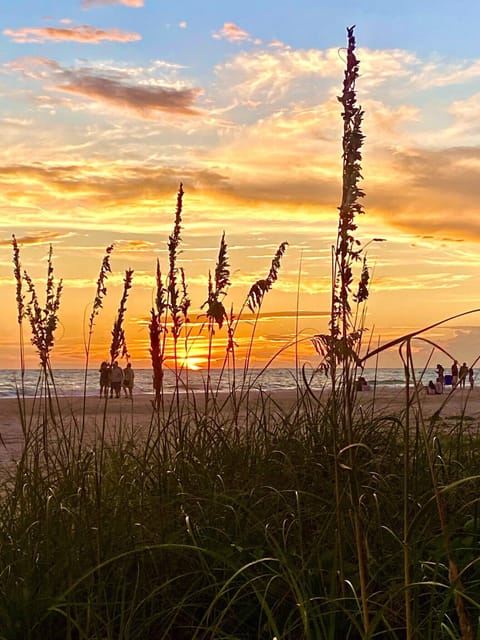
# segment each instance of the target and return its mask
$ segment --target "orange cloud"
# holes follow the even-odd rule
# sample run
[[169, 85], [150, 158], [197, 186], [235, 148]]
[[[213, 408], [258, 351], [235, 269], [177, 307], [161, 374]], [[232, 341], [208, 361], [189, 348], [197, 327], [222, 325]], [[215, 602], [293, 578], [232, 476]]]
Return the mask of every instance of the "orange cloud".
[[221, 29], [217, 32], [212, 32], [212, 37], [215, 39], [225, 39], [231, 42], [251, 41], [249, 33], [231, 22], [226, 22]]
[[[34, 235], [16, 236], [18, 245], [39, 245], [48, 244], [52, 242], [65, 239], [73, 236], [75, 234], [62, 232], [38, 231]], [[11, 246], [12, 244], [12, 238], [8, 239], [0, 240], [0, 247]]]
[[115, 243], [115, 249], [116, 253], [145, 252], [149, 252], [153, 251], [156, 246], [155, 243], [149, 241], [143, 240], [121, 240]]
[[120, 4], [128, 7], [135, 8], [140, 8], [144, 6], [144, 0], [82, 0], [82, 8], [87, 9], [97, 6], [110, 6]]
[[124, 42], [129, 42], [141, 40], [141, 36], [137, 33], [131, 32], [125, 32], [118, 29], [109, 29], [107, 30], [99, 29], [89, 25], [80, 25], [69, 28], [49, 27], [40, 28], [26, 27], [19, 29], [5, 29], [2, 33], [17, 43], [41, 43], [47, 41], [72, 41], [95, 44], [105, 40], [109, 41]]

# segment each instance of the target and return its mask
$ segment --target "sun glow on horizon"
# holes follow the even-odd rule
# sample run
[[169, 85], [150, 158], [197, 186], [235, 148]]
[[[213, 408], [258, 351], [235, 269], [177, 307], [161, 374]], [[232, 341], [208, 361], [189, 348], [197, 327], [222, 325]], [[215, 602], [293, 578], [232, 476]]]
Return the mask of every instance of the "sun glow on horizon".
[[207, 361], [205, 357], [197, 356], [186, 354], [178, 357], [178, 363], [179, 367], [185, 369], [193, 371], [197, 371], [203, 369], [203, 366]]

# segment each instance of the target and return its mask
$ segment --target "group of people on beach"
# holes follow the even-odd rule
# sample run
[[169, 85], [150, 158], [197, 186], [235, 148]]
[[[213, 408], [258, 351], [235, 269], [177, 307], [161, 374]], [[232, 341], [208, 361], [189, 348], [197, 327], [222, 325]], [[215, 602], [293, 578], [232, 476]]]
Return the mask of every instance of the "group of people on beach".
[[[457, 360], [454, 360], [451, 366], [451, 374], [448, 382], [451, 383], [452, 389], [455, 389], [456, 387], [465, 388], [467, 379], [469, 383], [470, 389], [474, 389], [474, 372], [473, 367], [469, 367], [464, 361], [460, 367]], [[427, 393], [432, 394], [442, 394], [446, 383], [445, 369], [441, 364], [437, 364], [436, 370], [437, 376], [435, 383], [430, 381], [427, 388]]]
[[100, 377], [99, 383], [100, 385], [100, 397], [107, 398], [109, 394], [111, 398], [120, 398], [122, 387], [126, 397], [133, 398], [133, 391], [135, 373], [129, 362], [123, 370], [115, 360], [111, 366], [107, 361], [103, 361], [99, 369]]

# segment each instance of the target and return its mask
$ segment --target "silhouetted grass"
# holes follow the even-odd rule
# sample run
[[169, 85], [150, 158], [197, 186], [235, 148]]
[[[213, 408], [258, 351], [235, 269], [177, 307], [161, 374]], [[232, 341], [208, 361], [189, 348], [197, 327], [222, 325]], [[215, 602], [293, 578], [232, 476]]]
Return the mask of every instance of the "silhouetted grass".
[[[429, 440], [413, 439], [407, 464], [404, 458], [404, 425], [398, 416], [379, 416], [365, 420], [356, 415], [353, 470], [345, 441], [335, 456], [332, 444], [337, 436], [328, 404], [310, 403], [308, 395], [288, 409], [278, 407], [273, 399], [262, 396], [239, 431], [231, 413], [218, 414], [214, 407], [200, 420], [189, 406], [182, 415], [183, 450], [163, 446], [157, 435], [121, 426], [115, 437], [72, 452], [68, 447], [50, 458], [48, 470], [30, 448], [2, 484], [0, 547], [0, 616], [3, 638], [163, 638], [264, 638], [406, 637], [405, 588], [412, 604], [411, 621], [417, 637], [444, 638], [446, 626], [459, 638], [455, 599], [460, 595], [475, 619], [480, 599], [480, 576], [477, 559], [480, 536], [478, 457], [480, 453], [480, 433], [461, 417], [448, 428], [465, 430], [461, 449], [442, 424], [433, 425]], [[334, 468], [338, 466], [342, 485], [348, 490], [348, 475], [355, 473], [362, 492], [360, 503], [368, 577], [370, 628], [368, 636], [363, 628], [355, 525], [350, 508], [340, 512], [341, 530], [337, 527]], [[451, 549], [462, 569], [452, 584], [449, 574], [444, 533], [436, 515], [436, 490], [441, 492]], [[163, 434], [179, 432], [176, 412], [159, 425]], [[404, 543], [410, 545], [409, 585], [404, 584]], [[65, 431], [49, 430], [50, 450]], [[339, 584], [338, 556], [343, 558], [344, 589]], [[403, 540], [404, 508], [408, 511], [407, 540]], [[403, 484], [409, 479], [408, 503], [404, 505]], [[434, 487], [428, 460], [434, 458]]]

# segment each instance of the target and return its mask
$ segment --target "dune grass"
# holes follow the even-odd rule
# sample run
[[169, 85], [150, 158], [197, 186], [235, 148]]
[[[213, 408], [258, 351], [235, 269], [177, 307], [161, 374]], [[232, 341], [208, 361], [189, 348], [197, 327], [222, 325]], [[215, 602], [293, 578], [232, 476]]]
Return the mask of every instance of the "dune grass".
[[[397, 415], [361, 409], [357, 401], [354, 380], [366, 357], [376, 356], [376, 348], [361, 356], [364, 316], [360, 306], [368, 297], [368, 266], [354, 235], [358, 206], [363, 113], [354, 100], [358, 69], [353, 29], [349, 29], [345, 81], [341, 102], [344, 109], [344, 171], [337, 244], [332, 249], [332, 305], [329, 332], [312, 338], [330, 382], [327, 391], [314, 393], [304, 370], [293, 405], [286, 405], [265, 393], [253, 394], [247, 379], [256, 328], [254, 323], [242, 373], [232, 374], [230, 393], [225, 396], [213, 389], [207, 368], [204, 392], [196, 395], [190, 392], [187, 373], [175, 358], [176, 389], [170, 397], [163, 392], [163, 377], [170, 340], [175, 355], [182, 341], [187, 352], [191, 336], [188, 315], [190, 305], [184, 272], [178, 264], [184, 192], [180, 184], [172, 234], [168, 241], [169, 262], [165, 282], [157, 262], [155, 298], [149, 326], [153, 387], [151, 423], [141, 429], [133, 414], [121, 423], [109, 424], [108, 396], [95, 428], [97, 438], [86, 438], [85, 403], [82, 417], [61, 415], [50, 363], [62, 287], [54, 284], [51, 252], [49, 256], [45, 309], [40, 306], [33, 281], [22, 273], [18, 244], [13, 241], [21, 358], [23, 368], [23, 319], [28, 318], [40, 361], [38, 396], [29, 415], [19, 388], [19, 409], [26, 443], [19, 461], [3, 470], [0, 481], [0, 639], [164, 640], [250, 640], [421, 639], [478, 638], [480, 597], [479, 425], [465, 413], [454, 418], [424, 417], [415, 381], [407, 374], [405, 409]], [[280, 243], [267, 276], [253, 284], [238, 315], [223, 305], [230, 281], [227, 242], [222, 234], [216, 268], [210, 277], [204, 309], [210, 354], [217, 330], [227, 327], [224, 375], [237, 363], [235, 331], [245, 306], [256, 312], [276, 280], [287, 243]], [[112, 334], [111, 361], [127, 348], [124, 324], [133, 274], [129, 269]], [[95, 319], [102, 306], [112, 247], [107, 247], [87, 330], [86, 363]], [[406, 374], [414, 370], [410, 343], [422, 330], [393, 342], [403, 347]], [[352, 294], [356, 262], [360, 271], [357, 293]], [[25, 303], [22, 282], [26, 282], [32, 301]]]
[[[243, 429], [211, 406], [208, 420], [185, 405], [179, 426], [176, 412], [144, 437], [124, 424], [111, 440], [79, 448], [55, 444], [75, 441], [74, 434], [50, 430], [48, 466], [42, 460], [43, 435], [25, 451], [13, 472], [2, 481], [0, 548], [0, 613], [2, 638], [367, 638], [406, 638], [405, 589], [411, 602], [410, 621], [416, 638], [461, 638], [455, 599], [461, 595], [470, 619], [477, 620], [480, 597], [480, 515], [478, 511], [480, 435], [465, 418], [449, 424], [438, 420], [431, 425], [428, 439], [421, 438], [419, 423], [407, 434], [400, 416], [355, 417], [355, 444], [340, 441], [328, 404], [313, 403], [307, 394], [287, 411], [265, 396], [253, 407]], [[352, 472], [361, 491], [359, 503], [368, 584], [369, 630], [364, 629], [355, 522], [348, 494]], [[449, 576], [447, 542], [458, 566], [458, 577]], [[338, 468], [344, 495], [337, 505], [334, 467]], [[441, 492], [444, 522], [438, 520], [436, 491]], [[409, 548], [408, 585], [405, 581], [405, 544]], [[173, 440], [174, 433], [183, 433], [183, 449]], [[462, 446], [451, 436], [463, 427]], [[428, 462], [433, 459], [434, 486]]]

